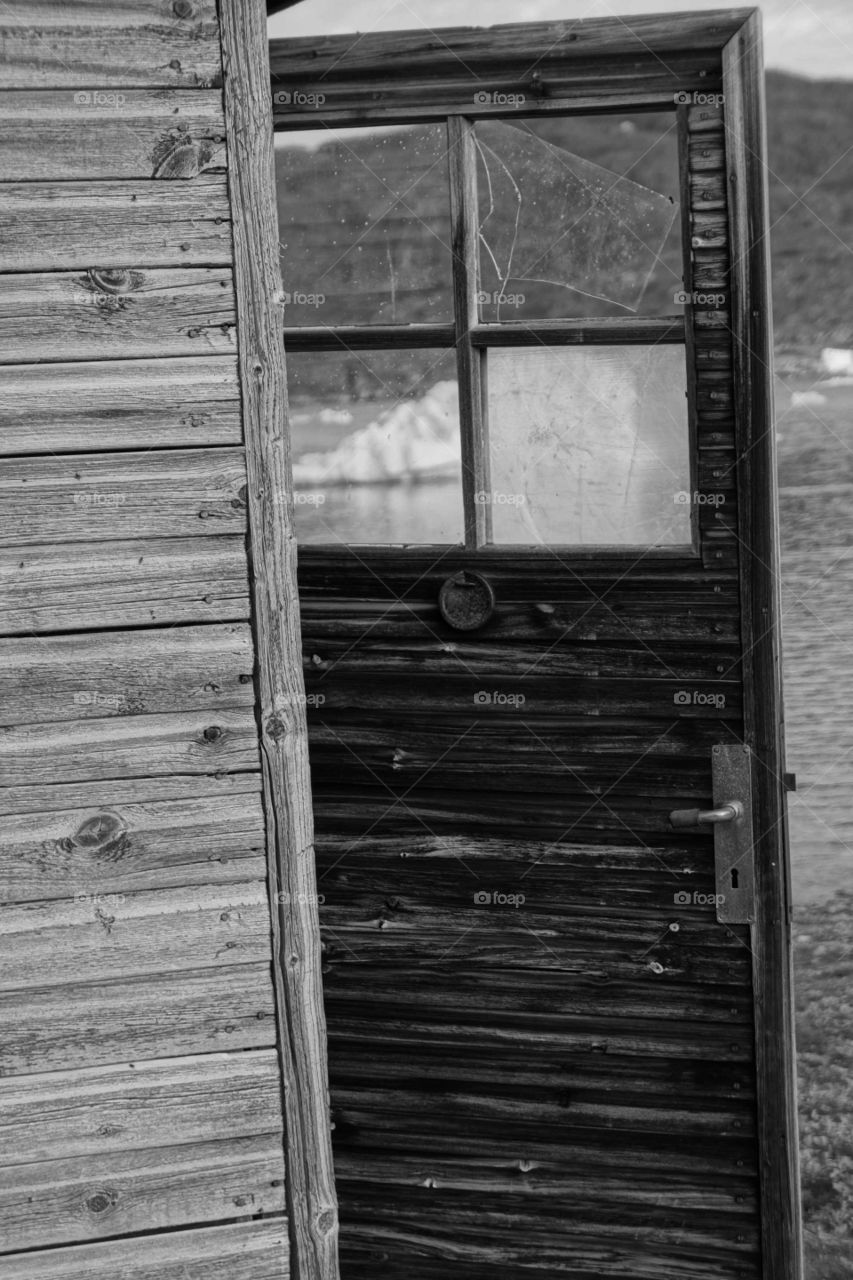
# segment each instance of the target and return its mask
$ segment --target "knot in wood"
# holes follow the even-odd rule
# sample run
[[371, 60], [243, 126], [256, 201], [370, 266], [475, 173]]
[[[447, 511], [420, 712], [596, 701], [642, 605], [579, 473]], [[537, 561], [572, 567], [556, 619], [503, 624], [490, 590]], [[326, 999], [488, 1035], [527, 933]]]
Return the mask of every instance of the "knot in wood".
[[188, 0], [175, 0], [172, 7], [174, 15], [181, 19], [187, 19], [193, 16], [194, 11], [192, 3]]
[[100, 292], [114, 296], [128, 292], [138, 287], [143, 278], [140, 273], [126, 269], [114, 268], [106, 269], [90, 268], [87, 272], [87, 277], [93, 288]]
[[92, 1213], [97, 1214], [101, 1214], [114, 1207], [118, 1201], [119, 1195], [117, 1191], [111, 1188], [100, 1189], [87, 1198], [85, 1202], [86, 1208]]
[[213, 725], [204, 729], [203, 736], [206, 741], [210, 742], [218, 740], [222, 735], [222, 730], [219, 726]]

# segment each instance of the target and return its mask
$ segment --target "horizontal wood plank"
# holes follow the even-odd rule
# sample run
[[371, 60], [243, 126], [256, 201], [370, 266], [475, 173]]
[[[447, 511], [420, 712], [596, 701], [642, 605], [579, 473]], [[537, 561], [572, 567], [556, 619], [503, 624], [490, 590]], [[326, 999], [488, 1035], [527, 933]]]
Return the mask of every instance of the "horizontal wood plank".
[[3, 1260], [5, 1280], [189, 1280], [287, 1280], [289, 1251], [287, 1227], [283, 1218], [257, 1221], [146, 1235], [143, 1242], [134, 1238], [12, 1255]]
[[86, 983], [256, 963], [270, 963], [270, 914], [265, 882], [251, 881], [235, 884], [123, 894], [104, 894], [97, 883], [62, 900], [4, 907], [0, 954], [0, 991], [33, 990], [64, 982]]
[[275, 1134], [99, 1155], [91, 1159], [52, 1160], [0, 1169], [0, 1251], [22, 1250], [174, 1228], [187, 1224], [284, 1212], [284, 1164], [281, 1138]]
[[235, 312], [230, 268], [203, 267], [114, 270], [95, 264], [84, 273], [56, 272], [11, 273], [0, 276], [0, 363], [13, 364], [32, 361], [55, 361], [234, 354], [235, 344]]
[[245, 461], [242, 448], [221, 448], [213, 450], [170, 450], [10, 459], [3, 467], [0, 496], [7, 519], [0, 544], [10, 546], [36, 542], [85, 540], [108, 541], [121, 538], [131, 529], [139, 538], [200, 537], [242, 532], [246, 524]]
[[184, 1143], [279, 1132], [281, 1119], [277, 1056], [273, 1048], [240, 1053], [221, 1053], [45, 1073], [0, 1080], [0, 1131], [8, 1165]]
[[139, 1059], [168, 1058], [190, 1054], [275, 1047], [276, 1037], [271, 976], [268, 964], [255, 964], [169, 975], [145, 975], [142, 979], [43, 987], [15, 993], [0, 993], [0, 1025], [3, 1029], [0, 1057], [4, 1074], [19, 1076], [42, 1071], [65, 1071]]
[[242, 441], [239, 394], [235, 358], [227, 356], [188, 358], [0, 366], [0, 453], [9, 455], [216, 445], [239, 445]]
[[224, 125], [221, 92], [215, 89], [148, 89], [92, 87], [91, 82], [84, 90], [61, 92], [29, 88], [0, 90], [0, 168], [4, 181], [131, 178], [185, 179], [225, 166]]
[[32, 724], [169, 712], [175, 709], [214, 711], [220, 708], [252, 707], [254, 703], [253, 673], [253, 641], [248, 625], [240, 623], [219, 623], [203, 626], [0, 640], [0, 724]]
[[25, 6], [9, 8], [2, 16], [4, 87], [14, 89], [107, 86], [209, 87], [221, 82], [221, 61], [215, 0], [194, 0], [182, 15], [162, 0], [125, 0], [119, 8], [86, 0], [29, 0]]
[[41, 271], [98, 268], [153, 267], [230, 264], [231, 244], [230, 210], [225, 174], [200, 174], [194, 181], [169, 183], [156, 180], [35, 182], [0, 187], [0, 271]]
[[0, 807], [7, 811], [0, 827], [0, 900], [8, 903], [65, 898], [79, 891], [112, 894], [203, 884], [217, 884], [264, 878], [264, 831], [259, 774], [242, 774], [95, 783], [72, 786], [25, 786], [0, 790]]
[[249, 617], [248, 571], [244, 538], [238, 535], [207, 538], [128, 540], [126, 528], [118, 541], [85, 541], [93, 536], [90, 530], [82, 535], [84, 540], [24, 545], [0, 551], [0, 633], [8, 635], [112, 627], [142, 626], [244, 619]]
[[259, 766], [257, 730], [251, 707], [200, 712], [129, 716], [106, 719], [66, 721], [56, 725], [18, 725], [0, 732], [0, 766], [9, 785], [56, 783], [188, 773], [202, 774], [240, 770], [256, 771]]

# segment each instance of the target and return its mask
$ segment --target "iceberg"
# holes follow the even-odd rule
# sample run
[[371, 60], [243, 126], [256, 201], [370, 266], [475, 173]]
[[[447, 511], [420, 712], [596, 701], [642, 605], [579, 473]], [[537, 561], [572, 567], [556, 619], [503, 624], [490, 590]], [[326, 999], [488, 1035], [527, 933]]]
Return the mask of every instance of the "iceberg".
[[448, 380], [435, 384], [421, 399], [401, 401], [364, 427], [343, 438], [335, 448], [325, 452], [304, 454], [293, 463], [294, 483], [297, 489], [341, 485], [416, 482], [447, 479], [459, 475], [461, 460], [457, 382]]

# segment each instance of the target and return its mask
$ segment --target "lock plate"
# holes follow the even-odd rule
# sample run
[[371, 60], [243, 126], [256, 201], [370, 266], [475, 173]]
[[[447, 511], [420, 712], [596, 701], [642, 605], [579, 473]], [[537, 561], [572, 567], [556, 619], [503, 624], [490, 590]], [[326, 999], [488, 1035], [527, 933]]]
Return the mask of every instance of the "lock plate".
[[752, 757], [749, 747], [739, 744], [714, 745], [712, 752], [713, 801], [716, 807], [738, 799], [742, 806], [742, 813], [735, 821], [714, 823], [714, 833], [717, 901], [716, 912], [720, 923], [753, 923], [755, 919], [754, 881]]

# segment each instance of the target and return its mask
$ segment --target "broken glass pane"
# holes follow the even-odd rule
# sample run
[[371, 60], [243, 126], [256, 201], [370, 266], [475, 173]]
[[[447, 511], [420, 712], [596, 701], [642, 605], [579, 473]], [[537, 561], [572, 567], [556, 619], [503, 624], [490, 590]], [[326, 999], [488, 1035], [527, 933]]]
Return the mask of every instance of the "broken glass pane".
[[[601, 117], [514, 124], [484, 120], [475, 126], [480, 228], [480, 314], [485, 321], [629, 314], [650, 309], [668, 314], [678, 309], [673, 299], [683, 284], [677, 221], [677, 151], [673, 117], [657, 118], [639, 134], [634, 120], [614, 121]], [[670, 194], [664, 194], [568, 150], [573, 139], [621, 168], [647, 174]], [[652, 279], [651, 308], [642, 305]]]
[[276, 179], [280, 238], [287, 325], [404, 324], [452, 320], [449, 188], [446, 132], [443, 125], [408, 127], [398, 126], [276, 134]]
[[296, 534], [301, 543], [347, 544], [454, 543], [462, 541], [463, 517], [458, 396], [454, 353], [431, 350], [319, 353], [290, 352], [287, 359], [292, 443]]
[[479, 497], [491, 507], [494, 543], [531, 544], [689, 546], [691, 497], [684, 349], [680, 346], [599, 346], [488, 350], [487, 383], [490, 489]]

